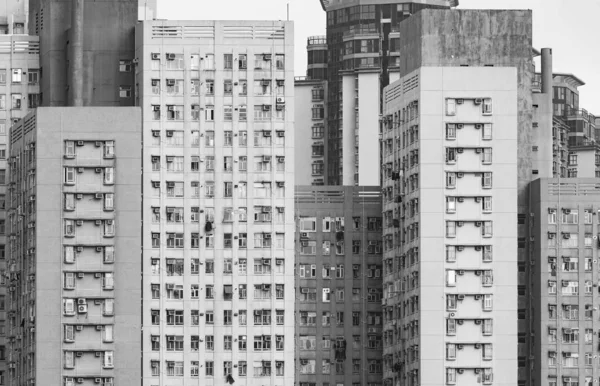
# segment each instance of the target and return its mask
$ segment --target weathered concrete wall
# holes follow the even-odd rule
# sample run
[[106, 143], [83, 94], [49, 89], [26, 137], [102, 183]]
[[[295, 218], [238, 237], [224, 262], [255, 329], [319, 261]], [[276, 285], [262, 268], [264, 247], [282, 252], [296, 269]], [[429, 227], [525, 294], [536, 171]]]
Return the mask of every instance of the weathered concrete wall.
[[[130, 86], [133, 92], [134, 79], [133, 72], [123, 73], [119, 71], [119, 59], [132, 59], [134, 54], [134, 30], [137, 19], [138, 5], [136, 0], [109, 0], [95, 1], [87, 0], [84, 7], [83, 58], [83, 106], [133, 106], [134, 98], [119, 98], [119, 85]], [[43, 95], [42, 106], [66, 106], [72, 90], [67, 60], [70, 49], [71, 8], [72, 0], [31, 0], [29, 18], [31, 34], [40, 35], [40, 64], [43, 69], [40, 86]]]
[[532, 126], [532, 98], [531, 94], [532, 68], [532, 12], [528, 10], [441, 10], [430, 9], [421, 11], [400, 23], [400, 73], [406, 74], [421, 66], [484, 66], [488, 65], [517, 67], [519, 88], [518, 93], [518, 142], [519, 212], [523, 212], [528, 202], [527, 184], [532, 180], [531, 147], [533, 143]]

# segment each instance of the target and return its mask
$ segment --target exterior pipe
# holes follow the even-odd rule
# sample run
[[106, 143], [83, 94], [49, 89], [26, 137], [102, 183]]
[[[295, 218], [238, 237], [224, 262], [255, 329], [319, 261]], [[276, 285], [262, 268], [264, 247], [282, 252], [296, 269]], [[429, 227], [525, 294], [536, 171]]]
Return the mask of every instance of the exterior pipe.
[[552, 48], [542, 48], [541, 53], [541, 70], [542, 78], [541, 93], [548, 94], [552, 95], [553, 91], [553, 78], [552, 73], [553, 69], [552, 58]]
[[83, 106], [83, 80], [84, 76], [83, 71], [83, 42], [84, 4], [84, 0], [72, 0], [72, 7], [71, 14], [72, 18], [71, 23], [71, 41], [72, 59], [70, 65], [71, 70], [70, 73], [71, 78], [70, 81], [72, 91], [71, 96], [72, 99], [70, 105], [75, 106]]

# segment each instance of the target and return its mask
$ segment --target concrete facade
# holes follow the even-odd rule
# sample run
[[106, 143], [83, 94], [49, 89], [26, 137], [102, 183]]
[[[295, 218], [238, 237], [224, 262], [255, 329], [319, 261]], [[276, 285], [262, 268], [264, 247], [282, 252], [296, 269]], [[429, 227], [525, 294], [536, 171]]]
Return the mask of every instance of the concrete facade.
[[534, 275], [533, 286], [530, 293], [537, 311], [534, 316], [535, 332], [532, 354], [537, 359], [529, 385], [592, 385], [597, 381], [599, 374], [598, 350], [600, 329], [598, 318], [598, 250], [600, 245], [598, 237], [598, 180], [594, 178], [569, 178], [565, 179], [538, 179], [531, 184], [531, 216], [537, 220], [533, 233], [535, 240], [535, 259], [531, 264]]
[[516, 346], [517, 342], [516, 278], [516, 228], [512, 226], [517, 210], [517, 72], [516, 68], [456, 67], [422, 66], [385, 89], [384, 168], [384, 330], [384, 385], [398, 385], [404, 378], [407, 385], [431, 385], [450, 384], [465, 385], [488, 384], [515, 385], [517, 380]]
[[380, 385], [382, 374], [382, 349], [381, 270], [381, 195], [378, 187], [323, 187], [297, 186], [295, 199], [296, 221], [296, 311], [296, 370], [295, 385], [305, 386], [312, 385]]
[[293, 26], [292, 22], [228, 21], [146, 21], [136, 27], [138, 103], [142, 107], [144, 131], [143, 218], [143, 385], [185, 385], [201, 382], [206, 385], [222, 385], [233, 380], [236, 385], [291, 385], [294, 381], [294, 193], [294, 125]]
[[[72, 27], [72, 0], [32, 0], [29, 4], [29, 30], [32, 35], [39, 36], [40, 46], [39, 62], [44, 71], [41, 78], [40, 91], [43, 96], [41, 106], [63, 106], [70, 105], [76, 85], [72, 84], [74, 80], [82, 81], [83, 93], [82, 100], [84, 106], [134, 106], [134, 77], [132, 60], [134, 51], [134, 30], [138, 14], [138, 0], [79, 1], [83, 8], [83, 15], [78, 25], [82, 25], [82, 51], [74, 57], [75, 35]], [[76, 76], [72, 76], [73, 68], [79, 58], [82, 65], [81, 70]]]
[[140, 378], [140, 281], [135, 280], [140, 271], [140, 208], [138, 198], [141, 194], [139, 179], [141, 131], [140, 112], [138, 108], [39, 108], [11, 128], [10, 145], [9, 207], [8, 214], [10, 235], [8, 260], [9, 272], [7, 334], [9, 338], [8, 385], [52, 384], [72, 386], [76, 384], [109, 386], [136, 383]]

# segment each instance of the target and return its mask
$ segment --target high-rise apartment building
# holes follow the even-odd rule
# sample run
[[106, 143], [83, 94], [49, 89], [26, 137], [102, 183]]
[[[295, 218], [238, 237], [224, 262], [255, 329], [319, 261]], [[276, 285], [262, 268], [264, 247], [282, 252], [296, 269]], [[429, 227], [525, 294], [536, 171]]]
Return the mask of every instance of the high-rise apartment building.
[[[530, 145], [531, 115], [531, 13], [527, 11], [465, 11], [423, 10], [400, 24], [400, 79], [385, 89], [383, 140], [384, 286], [384, 385], [496, 384], [515, 385], [517, 381], [517, 230], [515, 222], [520, 194], [528, 204], [526, 193], [520, 192], [530, 179], [530, 159], [524, 147]], [[484, 31], [472, 26], [498, 26]], [[510, 24], [510, 34], [503, 28]], [[465, 51], [458, 47], [472, 47]]]
[[[37, 107], [39, 92], [39, 64], [38, 59], [39, 47], [38, 38], [24, 35], [9, 34], [0, 36], [0, 275], [3, 281], [0, 287], [0, 352], [0, 379], [6, 384], [6, 352], [5, 331], [6, 316], [5, 312], [7, 291], [5, 285], [8, 281], [6, 274], [6, 231], [7, 227], [6, 210], [6, 182], [9, 129], [12, 124], [26, 115], [28, 109]], [[8, 20], [14, 20], [16, 24], [23, 22], [8, 16]], [[23, 31], [16, 31], [13, 27], [12, 31], [23, 33]]]
[[296, 77], [294, 85], [295, 113], [295, 128], [294, 132], [295, 140], [295, 151], [298, 156], [295, 161], [295, 185], [324, 185], [326, 140], [325, 136], [326, 108], [325, 98], [327, 86], [327, 81], [305, 77]]
[[600, 246], [598, 227], [598, 180], [593, 178], [553, 179], [538, 179], [531, 184], [531, 216], [536, 219], [533, 231], [535, 242], [534, 258], [531, 262], [532, 285], [528, 293], [534, 308], [533, 321], [535, 328], [531, 354], [536, 360], [528, 384], [538, 386], [593, 385], [598, 382], [598, 356], [600, 335], [598, 282], [598, 251]]
[[293, 26], [291, 22], [205, 21], [145, 21], [136, 27], [136, 82], [139, 86], [138, 102], [143, 111], [143, 314], [143, 386], [196, 384], [219, 385], [233, 382], [237, 385], [290, 385], [294, 383], [294, 169]]
[[378, 187], [329, 187], [297, 186], [295, 194], [295, 204], [297, 219], [296, 236], [296, 289], [297, 293], [296, 320], [296, 370], [295, 385], [305, 386], [340, 385], [354, 386], [361, 385], [381, 385], [382, 373], [382, 286], [381, 195]]
[[141, 130], [140, 113], [138, 108], [39, 108], [11, 127], [10, 145], [7, 228], [9, 232], [8, 241], [7, 281], [8, 285], [6, 330], [8, 337], [8, 369], [6, 377], [9, 385], [24, 385], [47, 384], [72, 386], [76, 384], [109, 386], [138, 383], [141, 376], [139, 363], [140, 343], [140, 283], [139, 279], [141, 231], [139, 221]]
[[440, 8], [447, 9], [458, 5], [458, 0], [427, 0], [423, 1], [401, 0], [321, 0], [321, 5], [327, 14], [328, 82], [327, 103], [328, 119], [327, 117], [326, 183], [334, 185], [380, 185], [378, 167], [380, 162], [378, 137], [379, 115], [381, 111], [381, 93], [383, 88], [398, 77], [399, 56], [397, 54], [399, 36], [396, 29], [399, 22], [420, 10], [430, 8]]

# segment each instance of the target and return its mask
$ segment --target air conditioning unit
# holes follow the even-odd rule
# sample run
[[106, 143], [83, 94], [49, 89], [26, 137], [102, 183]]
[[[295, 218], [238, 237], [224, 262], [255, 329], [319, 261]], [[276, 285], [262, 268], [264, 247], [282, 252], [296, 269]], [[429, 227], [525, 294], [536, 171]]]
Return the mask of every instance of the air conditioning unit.
[[97, 272], [94, 274], [95, 278], [100, 278], [102, 277], [102, 273]]
[[174, 53], [167, 53], [166, 56], [167, 60], [171, 61], [174, 60], [175, 60], [176, 56]]
[[[83, 352], [79, 351], [77, 353], [76, 351], [76, 355], [77, 357], [81, 357], [83, 356]], [[77, 383], [81, 383], [83, 382], [79, 382]], [[84, 378], [79, 378], [82, 379]]]
[[475, 150], [476, 154], [480, 154], [481, 153], [483, 149], [479, 148], [476, 148]]
[[270, 54], [264, 54], [263, 56], [263, 60], [266, 61], [270, 61], [272, 57], [272, 55]]
[[76, 142], [77, 146], [84, 146], [84, 141], [78, 141]]
[[77, 169], [78, 173], [83, 173], [84, 172], [84, 168], [82, 167], [80, 167]]
[[457, 197], [457, 201], [461, 203], [464, 202], [464, 198], [462, 197]]
[[480, 203], [481, 201], [481, 197], [475, 197], [474, 199], [476, 203]]
[[462, 178], [464, 177], [464, 173], [463, 172], [459, 172], [458, 174], [457, 172], [457, 178]]
[[455, 347], [459, 350], [461, 350], [465, 347], [461, 344], [459, 344]]
[[77, 194], [76, 197], [76, 199], [80, 200], [83, 199], [83, 194]]
[[102, 199], [103, 197], [103, 193], [96, 193], [95, 195], [95, 199]]
[[167, 86], [175, 86], [175, 80], [173, 79], [168, 79], [166, 80]]
[[475, 129], [479, 129], [478, 130], [483, 128], [483, 124], [475, 124]]
[[87, 313], [87, 307], [89, 306], [85, 305], [79, 305], [78, 308], [78, 313], [82, 314]]
[[101, 378], [95, 378], [94, 382], [97, 383], [101, 383]]
[[461, 227], [465, 224], [464, 223], [463, 221], [459, 221], [455, 224], [459, 227]]
[[481, 105], [483, 101], [481, 98], [475, 98], [474, 100], [474, 104], [477, 105]]
[[476, 228], [477, 227], [481, 227], [482, 223], [478, 221], [476, 222], [475, 223]]
[[456, 152], [459, 153], [463, 153], [464, 151], [464, 149], [462, 148], [456, 148]]
[[463, 274], [464, 276], [465, 271], [463, 270], [459, 270], [458, 269], [457, 274], [462, 276]]
[[96, 325], [96, 330], [98, 331], [102, 331], [103, 327], [102, 325]]
[[482, 249], [482, 247], [480, 246], [475, 246], [475, 250], [477, 251], [481, 251]]
[[271, 131], [263, 131], [263, 136], [266, 137], [271, 137], [271, 133], [272, 135]]
[[476, 325], [480, 325], [482, 324], [482, 320], [478, 319], [477, 319], [474, 321]]
[[102, 220], [95, 220], [95, 225], [99, 226], [102, 225]]
[[83, 220], [77, 220], [76, 223], [77, 226], [82, 226], [83, 224]]
[[95, 352], [95, 356], [97, 357], [101, 357], [102, 356], [102, 352]]
[[569, 239], [570, 237], [570, 233], [563, 233], [563, 239]]
[[85, 275], [84, 272], [78, 272], [77, 275], [77, 277], [81, 279], [84, 278]]
[[268, 206], [263, 206], [262, 208], [262, 212], [265, 213], [271, 213], [272, 209], [272, 207]]
[[[80, 378], [82, 377], [76, 379], [77, 384], [78, 383], [84, 383], [84, 378]], [[81, 355], [76, 355], [79, 356]]]
[[271, 107], [270, 105], [263, 105], [262, 108], [263, 111], [270, 111]]
[[457, 294], [457, 299], [462, 301], [463, 300], [465, 299], [465, 295], [463, 294], [459, 294], [458, 296]]
[[301, 293], [309, 293], [309, 288], [301, 288]]
[[285, 132], [283, 131], [277, 131], [277, 137], [285, 137]]
[[160, 107], [159, 105], [155, 105], [154, 107], [153, 105], [153, 111], [160, 111]]
[[276, 103], [279, 104], [284, 104], [285, 102], [285, 98], [283, 97], [277, 97], [276, 99]]
[[464, 99], [456, 99], [456, 104], [462, 104], [464, 103]]
[[464, 250], [464, 246], [456, 246], [457, 251], [462, 251]]
[[95, 168], [95, 172], [97, 173], [101, 173], [102, 172], [102, 168]]
[[160, 54], [158, 53], [152, 53], [151, 55], [151, 59], [154, 60], [160, 60]]
[[271, 160], [271, 156], [269, 156], [265, 155], [264, 157], [263, 155], [263, 162], [270, 162]]
[[478, 276], [480, 276], [482, 273], [482, 271], [478, 270], [476, 272], [475, 270], [475, 275]]
[[83, 325], [76, 325], [76, 331], [83, 331]]
[[79, 252], [83, 252], [83, 248], [82, 246], [78, 246], [77, 248], [76, 246], [76, 251]]

